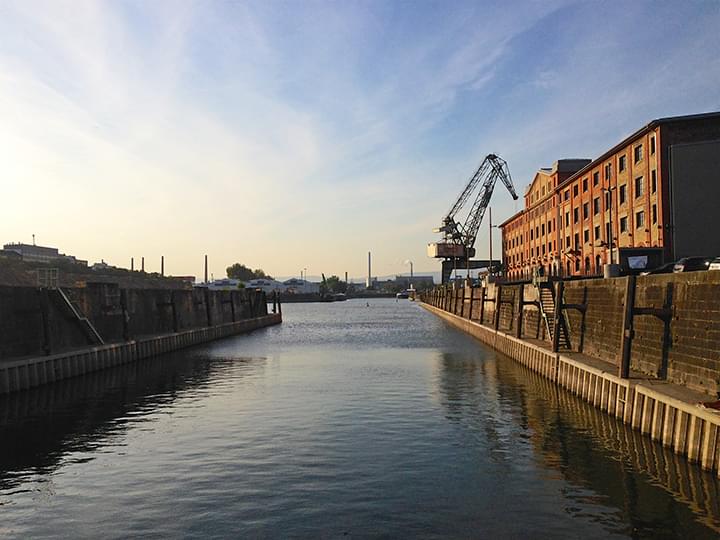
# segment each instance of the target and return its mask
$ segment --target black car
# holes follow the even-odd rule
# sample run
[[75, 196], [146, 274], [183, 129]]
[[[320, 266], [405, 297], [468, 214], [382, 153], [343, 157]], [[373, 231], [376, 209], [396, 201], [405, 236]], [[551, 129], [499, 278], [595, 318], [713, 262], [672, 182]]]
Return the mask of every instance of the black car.
[[687, 257], [679, 259], [674, 266], [673, 272], [684, 272], [708, 270], [711, 259], [707, 257], [700, 257], [697, 256], [693, 257]]
[[673, 273], [676, 262], [670, 262], [661, 266], [648, 271], [645, 271], [640, 274], [641, 276], [650, 275], [660, 274]]

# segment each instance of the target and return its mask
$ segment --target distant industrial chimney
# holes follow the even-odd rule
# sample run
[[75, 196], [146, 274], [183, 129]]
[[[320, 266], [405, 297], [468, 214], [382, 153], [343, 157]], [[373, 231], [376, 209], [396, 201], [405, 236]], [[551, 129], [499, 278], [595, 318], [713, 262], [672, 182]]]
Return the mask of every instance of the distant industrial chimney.
[[370, 289], [372, 285], [371, 264], [371, 253], [369, 250], [368, 255], [368, 274], [366, 284], [366, 288]]

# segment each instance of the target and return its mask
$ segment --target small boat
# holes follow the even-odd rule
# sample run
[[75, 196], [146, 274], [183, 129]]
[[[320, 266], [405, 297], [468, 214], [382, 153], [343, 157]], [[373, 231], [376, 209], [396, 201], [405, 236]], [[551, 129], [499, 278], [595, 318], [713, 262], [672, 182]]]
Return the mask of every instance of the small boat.
[[409, 298], [409, 293], [406, 289], [405, 291], [403, 291], [396, 293], [396, 298], [399, 299], [405, 299]]
[[333, 300], [336, 301], [343, 301], [347, 300], [347, 298], [346, 294], [342, 293], [336, 293], [334, 294], [333, 295]]

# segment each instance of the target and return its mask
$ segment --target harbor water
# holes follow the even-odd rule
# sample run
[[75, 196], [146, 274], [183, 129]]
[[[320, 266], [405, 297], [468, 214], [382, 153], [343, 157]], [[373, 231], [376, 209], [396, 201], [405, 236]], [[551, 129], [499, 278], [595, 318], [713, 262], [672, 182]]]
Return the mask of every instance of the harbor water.
[[283, 305], [284, 324], [175, 353], [0, 397], [0, 537], [21, 538], [233, 537], [238, 538], [716, 538], [720, 527], [717, 480], [535, 374], [450, 327], [415, 303], [390, 299]]

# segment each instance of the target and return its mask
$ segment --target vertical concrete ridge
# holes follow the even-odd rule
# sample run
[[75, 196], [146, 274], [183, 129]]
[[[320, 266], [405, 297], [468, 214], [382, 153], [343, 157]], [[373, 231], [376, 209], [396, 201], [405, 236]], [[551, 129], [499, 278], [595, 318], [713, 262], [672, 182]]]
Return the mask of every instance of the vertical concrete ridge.
[[465, 332], [579, 397], [593, 406], [625, 423], [649, 440], [658, 442], [678, 455], [683, 456], [691, 463], [697, 463], [702, 469], [714, 471], [720, 478], [720, 412], [700, 406], [700, 402], [708, 397], [669, 383], [643, 379], [623, 379], [614, 374], [561, 353], [554, 353], [543, 347], [454, 314], [426, 303], [421, 303], [422, 307], [443, 319], [453, 326]]
[[260, 317], [173, 333], [146, 337], [140, 339], [91, 347], [40, 357], [32, 357], [0, 362], [0, 394], [20, 391], [61, 380], [163, 354], [229, 336], [241, 334], [257, 329], [281, 323], [283, 318], [279, 312]]

